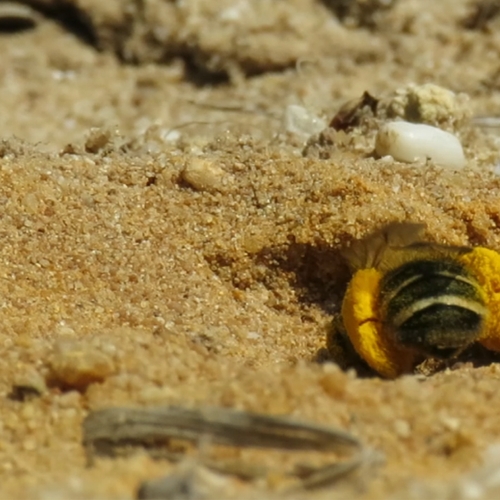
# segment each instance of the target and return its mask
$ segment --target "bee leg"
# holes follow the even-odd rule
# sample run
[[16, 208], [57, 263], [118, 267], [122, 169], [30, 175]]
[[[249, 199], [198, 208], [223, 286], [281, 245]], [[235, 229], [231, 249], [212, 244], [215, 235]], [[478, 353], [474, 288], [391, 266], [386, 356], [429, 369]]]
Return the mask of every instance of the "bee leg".
[[341, 315], [337, 313], [328, 328], [326, 338], [326, 345], [332, 361], [334, 361], [343, 371], [352, 368], [363, 367], [363, 370], [370, 370], [368, 366], [355, 350], [350, 341], [347, 333], [345, 329]]
[[437, 358], [433, 357], [427, 358], [418, 364], [415, 369], [415, 373], [422, 375], [429, 376], [433, 375], [438, 372], [449, 369], [454, 369], [458, 362], [460, 364], [460, 359], [465, 351], [467, 351], [471, 346], [465, 346], [460, 348], [459, 348], [453, 353], [451, 357], [444, 359]]
[[441, 371], [445, 370], [448, 366], [446, 361], [441, 359], [433, 358], [426, 358], [416, 365], [414, 373], [418, 375], [423, 375], [427, 377], [431, 376]]

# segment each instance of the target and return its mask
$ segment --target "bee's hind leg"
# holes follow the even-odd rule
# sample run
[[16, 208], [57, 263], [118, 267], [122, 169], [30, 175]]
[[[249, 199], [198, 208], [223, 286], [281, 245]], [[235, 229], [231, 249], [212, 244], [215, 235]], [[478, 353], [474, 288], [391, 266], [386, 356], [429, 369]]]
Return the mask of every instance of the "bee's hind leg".
[[374, 374], [374, 372], [358, 354], [351, 343], [344, 326], [341, 314], [336, 314], [328, 327], [326, 337], [326, 345], [331, 361], [335, 362], [341, 369], [345, 371], [353, 367], [358, 373], [363, 375], [368, 374]]

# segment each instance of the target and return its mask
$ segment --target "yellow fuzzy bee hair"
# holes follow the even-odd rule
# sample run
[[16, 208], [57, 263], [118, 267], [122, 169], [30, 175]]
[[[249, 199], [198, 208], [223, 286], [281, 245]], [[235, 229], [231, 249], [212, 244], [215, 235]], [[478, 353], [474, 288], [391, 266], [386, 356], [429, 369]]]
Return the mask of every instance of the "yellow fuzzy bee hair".
[[355, 243], [343, 253], [353, 273], [343, 300], [342, 317], [345, 333], [357, 354], [380, 375], [390, 378], [412, 371], [416, 364], [431, 353], [457, 353], [475, 341], [494, 351], [500, 351], [500, 255], [495, 251], [481, 247], [474, 248], [440, 245], [423, 240], [425, 224], [393, 223]]

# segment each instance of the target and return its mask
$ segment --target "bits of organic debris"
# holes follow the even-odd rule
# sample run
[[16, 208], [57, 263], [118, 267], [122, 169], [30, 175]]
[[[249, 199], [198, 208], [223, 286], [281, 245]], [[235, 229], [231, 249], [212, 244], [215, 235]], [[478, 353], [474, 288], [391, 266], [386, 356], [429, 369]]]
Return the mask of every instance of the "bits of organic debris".
[[455, 169], [459, 169], [465, 166], [465, 158], [461, 144], [457, 137], [448, 132], [428, 125], [411, 123], [401, 121], [388, 123], [382, 126], [378, 133], [376, 141], [376, 153], [380, 156], [392, 156], [395, 160], [409, 163], [429, 159], [442, 166]]
[[375, 116], [379, 100], [365, 91], [361, 97], [361, 98], [351, 100], [342, 105], [337, 113], [328, 125], [336, 130], [345, 130], [357, 126], [363, 118], [368, 115]]
[[323, 0], [323, 3], [330, 8], [345, 25], [354, 27], [361, 26], [373, 27], [377, 25], [381, 14], [395, 6], [397, 0]]
[[468, 121], [472, 114], [469, 103], [469, 98], [465, 93], [457, 94], [448, 89], [429, 83], [420, 86], [412, 85], [396, 90], [394, 94], [389, 100], [385, 100], [380, 103], [381, 107], [386, 109], [387, 118], [399, 118], [411, 122], [428, 124], [452, 131], [456, 131]]
[[500, 0], [477, 0], [474, 4], [469, 15], [463, 20], [462, 24], [465, 28], [473, 30], [483, 30], [488, 29], [491, 22], [500, 15]]
[[[287, 450], [307, 450], [321, 452], [355, 452], [353, 458], [309, 470], [293, 487], [314, 488], [333, 482], [358, 468], [366, 459], [365, 450], [359, 441], [344, 431], [320, 425], [299, 422], [287, 417], [276, 417], [221, 408], [187, 409], [173, 406], [142, 409], [138, 408], [111, 408], [90, 413], [83, 423], [83, 441], [90, 459], [96, 454], [111, 456], [116, 456], [124, 446], [143, 446], [154, 456], [170, 456], [162, 452], [170, 439], [199, 443], [202, 439], [213, 445], [248, 447], [273, 448]], [[252, 477], [252, 474], [245, 473], [250, 469], [257, 474], [263, 474], [254, 467], [249, 467], [239, 463], [224, 464], [212, 459], [208, 460], [201, 457], [204, 465], [221, 472], [243, 476]], [[264, 470], [265, 475], [270, 471]]]
[[32, 369], [29, 369], [15, 378], [11, 391], [8, 396], [10, 399], [23, 402], [27, 400], [39, 397], [47, 391], [47, 387], [44, 379], [41, 374]]
[[183, 181], [196, 190], [212, 192], [223, 192], [228, 188], [232, 179], [230, 175], [223, 170], [215, 161], [200, 157], [194, 157], [189, 159], [181, 173], [181, 177]]
[[49, 372], [47, 378], [48, 384], [58, 386], [64, 389], [76, 389], [82, 391], [89, 385], [96, 382], [100, 382], [104, 380], [115, 372], [115, 368], [113, 360], [99, 349], [84, 342], [79, 342], [64, 340], [56, 343], [54, 347], [53, 352], [48, 361]]
[[193, 464], [187, 467], [179, 466], [179, 470], [165, 477], [148, 481], [141, 484], [137, 493], [137, 499], [142, 500], [156, 499], [154, 500], [164, 499], [197, 500], [205, 498], [218, 498], [227, 496], [228, 481], [226, 477], [217, 474], [201, 466]]
[[2, 2], [0, 5], [0, 31], [12, 32], [24, 30], [32, 28], [37, 25], [40, 20], [40, 14], [27, 5], [24, 5], [18, 2]]
[[85, 151], [92, 154], [96, 154], [103, 151], [111, 142], [111, 131], [98, 128], [92, 128], [89, 132], [88, 136], [85, 142]]

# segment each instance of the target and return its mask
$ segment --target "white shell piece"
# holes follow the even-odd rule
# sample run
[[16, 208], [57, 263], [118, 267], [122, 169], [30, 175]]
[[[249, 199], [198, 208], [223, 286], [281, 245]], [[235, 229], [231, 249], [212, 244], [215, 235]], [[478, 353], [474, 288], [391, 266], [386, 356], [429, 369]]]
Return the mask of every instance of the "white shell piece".
[[410, 163], [416, 161], [429, 159], [442, 166], [454, 169], [460, 169], [464, 167], [466, 162], [462, 146], [457, 137], [450, 133], [429, 125], [411, 123], [403, 121], [395, 121], [383, 125], [377, 135], [375, 150], [379, 156], [391, 155], [397, 161]]
[[283, 122], [284, 122], [284, 127], [287, 132], [297, 135], [306, 139], [315, 134], [319, 133], [327, 127], [326, 122], [302, 106], [296, 105], [288, 105], [285, 110]]

